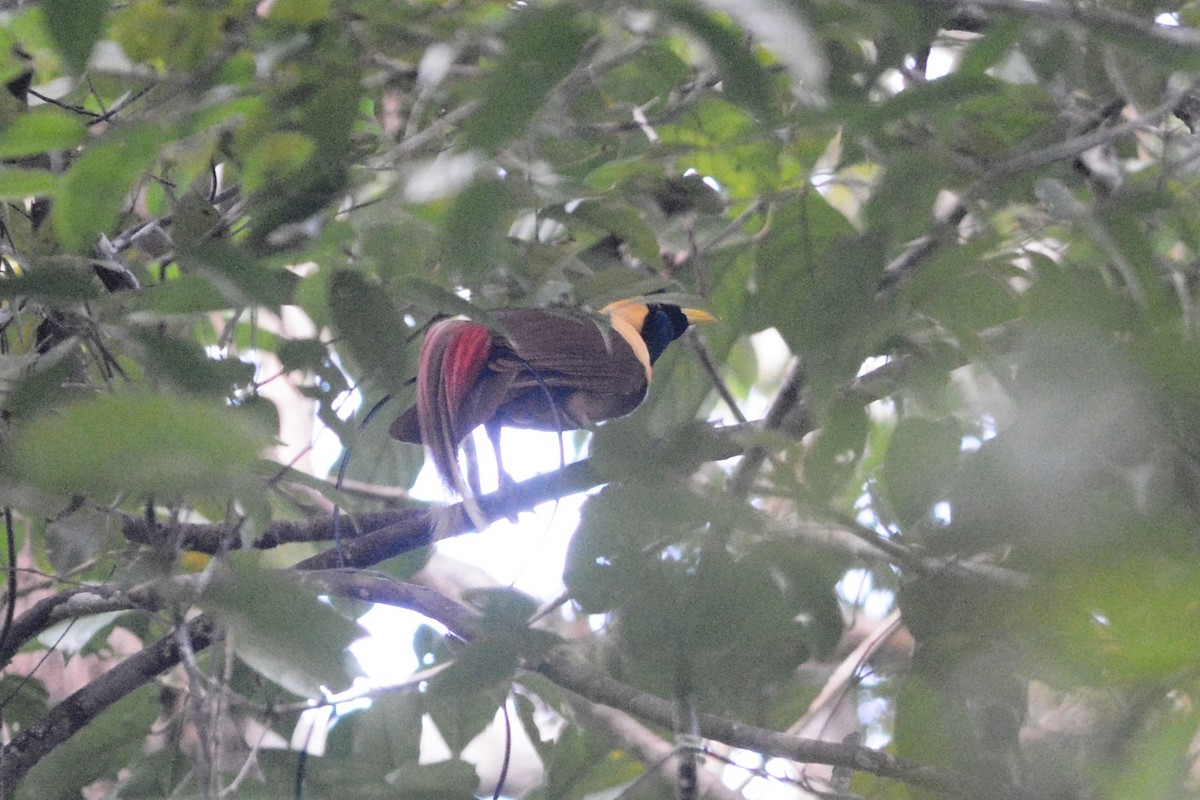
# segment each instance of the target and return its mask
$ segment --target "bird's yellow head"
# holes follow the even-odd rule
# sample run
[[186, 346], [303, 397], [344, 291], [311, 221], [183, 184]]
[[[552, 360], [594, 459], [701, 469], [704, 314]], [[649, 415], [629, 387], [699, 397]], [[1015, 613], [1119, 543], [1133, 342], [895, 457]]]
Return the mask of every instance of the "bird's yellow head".
[[649, 379], [652, 365], [671, 342], [680, 337], [691, 325], [717, 320], [713, 315], [703, 310], [662, 303], [648, 303], [642, 298], [633, 298], [614, 302], [601, 309], [601, 313], [608, 315], [614, 328], [631, 347], [645, 368]]

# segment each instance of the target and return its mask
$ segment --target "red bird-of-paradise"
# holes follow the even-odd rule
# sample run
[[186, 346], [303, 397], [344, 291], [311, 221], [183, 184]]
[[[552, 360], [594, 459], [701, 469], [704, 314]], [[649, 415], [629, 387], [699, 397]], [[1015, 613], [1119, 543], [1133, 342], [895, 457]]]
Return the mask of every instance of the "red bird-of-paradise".
[[419, 358], [415, 405], [400, 415], [389, 428], [391, 436], [401, 441], [426, 444], [443, 481], [463, 496], [468, 495], [458, 462], [458, 446], [476, 428], [484, 425], [499, 454], [499, 431], [503, 426], [555, 431], [574, 430], [631, 413], [646, 397], [654, 363], [670, 343], [681, 336], [692, 324], [714, 320], [708, 312], [637, 299], [611, 303], [597, 315], [578, 310], [522, 308], [499, 309], [490, 313], [503, 334], [468, 319], [445, 319], [432, 325], [426, 335]]

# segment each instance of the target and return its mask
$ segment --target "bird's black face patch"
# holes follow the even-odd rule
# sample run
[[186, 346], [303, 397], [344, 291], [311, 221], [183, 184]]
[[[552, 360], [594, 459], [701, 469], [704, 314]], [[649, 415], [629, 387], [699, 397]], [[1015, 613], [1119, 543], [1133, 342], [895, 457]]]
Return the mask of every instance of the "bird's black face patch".
[[641, 334], [646, 343], [651, 363], [655, 362], [670, 343], [681, 336], [689, 326], [688, 320], [682, 309], [675, 305], [661, 304], [649, 304], [647, 314], [642, 326]]

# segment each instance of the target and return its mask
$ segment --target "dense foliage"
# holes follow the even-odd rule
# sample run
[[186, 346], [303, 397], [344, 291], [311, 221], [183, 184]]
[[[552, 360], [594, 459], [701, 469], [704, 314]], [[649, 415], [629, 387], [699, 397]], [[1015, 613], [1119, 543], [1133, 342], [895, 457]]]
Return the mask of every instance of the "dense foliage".
[[[0, 483], [8, 593], [0, 636], [0, 797], [461, 797], [493, 791], [550, 798], [749, 796], [1172, 798], [1199, 795], [1200, 525], [1200, 189], [1192, 124], [1200, 115], [1200, 21], [1195, 3], [863, 0], [431, 1], [411, 0], [11, 0], [0, 5], [0, 265]], [[566, 605], [546, 609], [512, 589], [454, 590], [454, 568], [427, 566], [433, 537], [468, 531], [467, 515], [408, 499], [424, 454], [387, 438], [388, 421], [411, 399], [417, 349], [431, 319], [513, 305], [586, 307], [659, 291], [706, 307], [721, 320], [689, 335], [657, 363], [650, 398], [634, 415], [565, 441], [569, 466], [481, 498], [493, 517], [518, 516], [545, 500], [592, 488], [566, 556]], [[424, 671], [409, 683], [333, 708], [325, 693], [348, 689], [358, 669], [346, 651], [370, 602], [412, 607], [430, 620], [413, 641]], [[336, 440], [351, 454], [339, 482], [311, 447]], [[430, 761], [434, 725], [449, 758]]]

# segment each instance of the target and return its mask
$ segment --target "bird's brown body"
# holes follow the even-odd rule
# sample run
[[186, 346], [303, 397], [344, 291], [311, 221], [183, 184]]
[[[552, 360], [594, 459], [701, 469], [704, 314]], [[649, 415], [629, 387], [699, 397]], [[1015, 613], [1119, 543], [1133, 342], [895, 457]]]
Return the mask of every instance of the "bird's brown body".
[[388, 432], [398, 440], [428, 445], [437, 468], [446, 483], [462, 493], [464, 489], [457, 462], [457, 448], [472, 430], [484, 424], [495, 441], [502, 426], [557, 431], [576, 429], [631, 413], [644, 400], [652, 373], [652, 363], [670, 341], [682, 334], [691, 322], [712, 319], [707, 313], [625, 300], [605, 308], [600, 316], [580, 311], [517, 308], [491, 312], [502, 334], [470, 320], [452, 319], [435, 322], [426, 335], [418, 366], [416, 404], [396, 418]]

